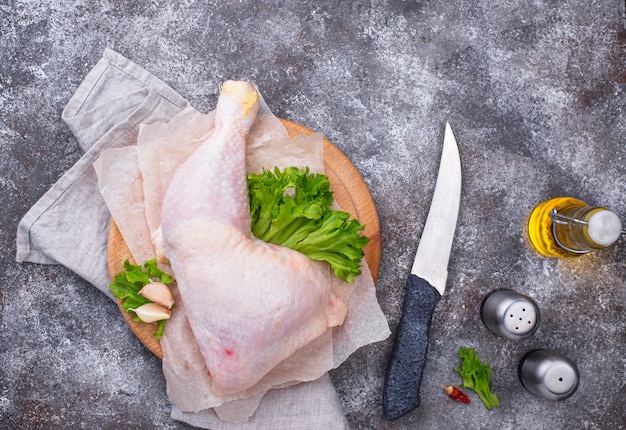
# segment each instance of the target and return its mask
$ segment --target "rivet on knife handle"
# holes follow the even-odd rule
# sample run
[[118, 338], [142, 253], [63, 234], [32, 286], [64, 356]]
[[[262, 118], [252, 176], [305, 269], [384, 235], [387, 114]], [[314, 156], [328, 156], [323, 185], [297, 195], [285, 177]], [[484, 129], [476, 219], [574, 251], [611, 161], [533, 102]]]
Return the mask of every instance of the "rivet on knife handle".
[[427, 354], [428, 337], [433, 311], [441, 296], [439, 292], [425, 280], [411, 273], [407, 280], [403, 310], [391, 356], [388, 365], [383, 393], [383, 412], [386, 418], [390, 420], [398, 419], [418, 407], [420, 403], [420, 386]]

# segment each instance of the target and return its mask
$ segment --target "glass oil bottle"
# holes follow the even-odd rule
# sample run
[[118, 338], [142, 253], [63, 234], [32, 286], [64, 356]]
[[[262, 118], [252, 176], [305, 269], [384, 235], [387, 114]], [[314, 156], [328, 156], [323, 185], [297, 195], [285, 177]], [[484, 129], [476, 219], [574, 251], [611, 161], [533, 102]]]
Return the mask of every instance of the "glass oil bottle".
[[603, 207], [593, 207], [580, 200], [570, 197], [557, 197], [543, 202], [536, 206], [529, 217], [528, 226], [528, 233], [531, 243], [538, 252], [546, 257], [561, 258], [570, 258], [610, 246], [623, 234], [621, 221], [616, 214]]

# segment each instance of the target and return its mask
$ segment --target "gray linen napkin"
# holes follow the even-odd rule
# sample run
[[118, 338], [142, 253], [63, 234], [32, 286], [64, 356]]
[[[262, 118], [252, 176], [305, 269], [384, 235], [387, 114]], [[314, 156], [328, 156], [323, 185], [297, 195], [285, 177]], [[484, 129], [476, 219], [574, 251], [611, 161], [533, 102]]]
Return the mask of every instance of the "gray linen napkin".
[[[16, 261], [43, 264], [59, 264], [65, 266], [92, 284], [111, 298], [107, 265], [107, 239], [111, 216], [99, 191], [93, 163], [105, 149], [136, 144], [140, 125], [160, 121], [167, 121], [189, 106], [188, 102], [167, 85], [136, 64], [107, 47], [101, 59], [88, 74], [64, 109], [62, 117], [73, 133], [85, 153], [25, 215], [18, 225]], [[329, 377], [325, 376], [316, 381], [297, 385], [288, 389], [272, 390], [266, 394], [250, 421], [242, 426], [221, 422], [212, 411], [204, 411], [200, 414], [184, 412], [173, 406], [172, 418], [198, 427], [216, 430], [255, 429], [347, 429], [348, 425], [340, 405], [339, 399]]]
[[107, 237], [111, 216], [98, 190], [96, 175], [92, 165], [104, 149], [135, 144], [140, 125], [157, 121], [167, 121], [189, 105], [186, 101], [165, 84], [135, 64], [114, 51], [107, 49], [102, 58], [88, 74], [64, 110], [62, 117], [72, 131], [85, 155], [56, 182], [51, 188], [27, 213], [19, 223], [17, 234], [17, 261], [44, 264], [60, 264], [67, 267], [111, 297], [107, 267]]

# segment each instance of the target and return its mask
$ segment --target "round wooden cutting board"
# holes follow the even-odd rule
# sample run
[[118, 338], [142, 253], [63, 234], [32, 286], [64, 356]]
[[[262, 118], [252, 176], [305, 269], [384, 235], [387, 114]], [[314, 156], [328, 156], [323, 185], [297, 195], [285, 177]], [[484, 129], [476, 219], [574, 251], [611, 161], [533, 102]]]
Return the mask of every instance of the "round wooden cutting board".
[[[325, 173], [328, 177], [335, 199], [341, 209], [349, 213], [361, 223], [366, 225], [363, 234], [371, 240], [365, 248], [365, 258], [374, 280], [376, 282], [380, 266], [381, 252], [380, 225], [374, 201], [366, 185], [357, 169], [339, 149], [326, 139], [323, 140]], [[108, 265], [109, 275], [111, 279], [123, 270], [123, 263], [127, 259], [133, 264], [137, 264], [133, 259], [116, 224], [112, 220], [108, 238]], [[158, 357], [162, 359], [162, 353], [160, 341], [154, 337], [159, 323], [139, 323], [132, 321], [132, 315], [120, 307], [120, 311], [134, 333], [145, 346]], [[312, 135], [313, 131], [301, 125], [287, 120], [280, 119], [292, 138], [299, 134]]]

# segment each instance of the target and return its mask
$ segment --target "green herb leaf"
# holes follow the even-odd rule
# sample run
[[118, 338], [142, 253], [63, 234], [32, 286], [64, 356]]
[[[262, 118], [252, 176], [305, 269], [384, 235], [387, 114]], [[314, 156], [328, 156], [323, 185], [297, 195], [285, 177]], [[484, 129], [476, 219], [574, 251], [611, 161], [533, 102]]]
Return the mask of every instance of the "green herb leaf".
[[[126, 312], [135, 313], [131, 310], [152, 302], [138, 293], [147, 284], [154, 281], [158, 281], [167, 284], [175, 281], [172, 277], [159, 269], [155, 258], [147, 261], [142, 265], [131, 265], [128, 260], [125, 260], [123, 266], [124, 270], [115, 276], [113, 281], [110, 285], [110, 289], [115, 297], [121, 300], [121, 306]], [[165, 320], [159, 322], [159, 327], [154, 337], [161, 338], [165, 324]], [[132, 321], [141, 322], [139, 318], [135, 316]]]
[[291, 248], [304, 254], [314, 260], [319, 260], [328, 262], [338, 277], [351, 283], [360, 272], [360, 263], [364, 255], [363, 249], [370, 240], [359, 233], [366, 227], [355, 220], [350, 220], [347, 212], [331, 210], [330, 207], [334, 200], [328, 177], [322, 174], [309, 174], [308, 167], [304, 170], [294, 167], [288, 167], [281, 172], [278, 168], [258, 174], [248, 174], [248, 184], [253, 234], [258, 238], [267, 242]]
[[483, 364], [473, 348], [469, 348], [461, 347], [458, 354], [463, 360], [461, 368], [454, 368], [461, 376], [463, 380], [461, 387], [471, 389], [476, 392], [487, 409], [490, 410], [494, 407], [499, 407], [500, 403], [496, 394], [492, 393], [489, 383], [492, 376], [491, 365], [484, 363]]

